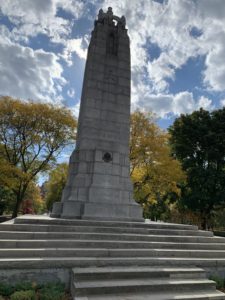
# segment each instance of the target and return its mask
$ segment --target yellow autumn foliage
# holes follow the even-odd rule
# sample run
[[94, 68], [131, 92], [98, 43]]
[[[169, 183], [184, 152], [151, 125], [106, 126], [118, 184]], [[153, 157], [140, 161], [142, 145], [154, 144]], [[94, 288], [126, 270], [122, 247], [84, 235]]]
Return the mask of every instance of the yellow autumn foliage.
[[0, 178], [0, 184], [12, 188], [16, 198], [16, 203], [13, 214], [15, 218], [25, 196], [30, 183], [36, 180], [37, 174], [50, 170], [56, 161], [56, 157], [64, 147], [74, 142], [75, 138], [77, 122], [67, 108], [61, 106], [29, 101], [22, 101], [8, 97], [0, 97], [0, 165], [1, 169]]
[[170, 149], [168, 142], [168, 133], [159, 128], [155, 123], [151, 114], [137, 111], [131, 115], [131, 128], [130, 149], [131, 171], [131, 175], [134, 186], [134, 192], [136, 200], [142, 204], [145, 210], [147, 210], [148, 206], [157, 204], [159, 200], [165, 199], [166, 195], [170, 193], [175, 193], [178, 197], [180, 194], [180, 190], [177, 183], [184, 181], [186, 177], [179, 162], [171, 156]]

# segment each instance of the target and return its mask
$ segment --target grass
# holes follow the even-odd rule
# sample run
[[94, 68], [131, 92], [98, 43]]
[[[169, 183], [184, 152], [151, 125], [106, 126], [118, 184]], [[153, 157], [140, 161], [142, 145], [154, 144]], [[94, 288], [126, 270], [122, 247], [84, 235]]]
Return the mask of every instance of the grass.
[[68, 291], [66, 291], [65, 286], [63, 283], [59, 282], [54, 282], [43, 284], [38, 284], [35, 282], [21, 282], [14, 285], [1, 282], [0, 283], [0, 300], [72, 300], [72, 299]]

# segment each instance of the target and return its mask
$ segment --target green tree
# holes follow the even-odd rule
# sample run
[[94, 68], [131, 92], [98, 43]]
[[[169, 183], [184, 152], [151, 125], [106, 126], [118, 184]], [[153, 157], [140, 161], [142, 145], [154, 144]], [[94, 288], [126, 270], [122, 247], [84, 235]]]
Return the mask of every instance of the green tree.
[[180, 160], [183, 168], [187, 174], [187, 183], [182, 190], [182, 202], [190, 209], [199, 213], [201, 218], [202, 228], [206, 229], [209, 222], [212, 216], [213, 209], [219, 204], [224, 203], [225, 197], [225, 113], [225, 109], [218, 110], [211, 112], [201, 109], [190, 114], [182, 115], [176, 119], [174, 123], [169, 129], [171, 136], [170, 140], [172, 147], [174, 156]]
[[[168, 207], [168, 202], [174, 202], [179, 195], [180, 191], [177, 182], [185, 180], [185, 174], [183, 173], [179, 162], [170, 156], [170, 149], [168, 145], [168, 134], [160, 129], [155, 125], [151, 116], [138, 112], [132, 113], [131, 124], [130, 155], [131, 161], [131, 174], [134, 185], [134, 191], [136, 200], [142, 204], [144, 208], [146, 217], [150, 217], [156, 219], [160, 217]], [[45, 199], [47, 208], [51, 210], [53, 203], [61, 200], [62, 192], [66, 182], [68, 171], [68, 164], [64, 163], [59, 165], [49, 174], [49, 179], [45, 185], [46, 191], [46, 197]]]
[[[22, 204], [19, 211], [23, 213], [42, 213], [45, 209], [45, 203], [42, 198], [39, 186], [34, 182], [32, 182], [34, 181], [30, 182], [28, 187], [25, 193]], [[2, 213], [8, 214], [12, 213], [16, 204], [16, 199], [15, 195], [12, 190], [9, 187], [5, 186], [0, 186], [0, 215], [4, 214]]]
[[13, 201], [14, 204], [14, 196], [12, 192], [9, 188], [2, 186], [0, 186], [0, 215], [3, 215], [3, 213], [8, 212], [10, 210], [10, 206]]
[[144, 208], [145, 217], [149, 217], [153, 219], [158, 219], [165, 211], [168, 207], [168, 203], [178, 196], [179, 198], [180, 190], [177, 184], [181, 181], [185, 181], [185, 175], [181, 168], [180, 162], [170, 156], [170, 148], [168, 144], [168, 133], [160, 129], [154, 122], [152, 115], [137, 111], [132, 114], [131, 119], [130, 155], [131, 167], [131, 175], [134, 185], [134, 192], [135, 198]]
[[49, 180], [45, 183], [46, 193], [45, 202], [46, 200], [46, 206], [49, 211], [51, 211], [53, 206], [54, 202], [60, 202], [63, 190], [65, 186], [67, 178], [68, 172], [68, 164], [66, 163], [61, 163], [56, 166], [56, 168], [51, 171], [49, 175]]
[[39, 213], [43, 213], [45, 209], [46, 209], [44, 200], [41, 195], [41, 192], [40, 187], [35, 183], [37, 182], [30, 182], [30, 183], [27, 189], [23, 200], [21, 209], [23, 213], [33, 213], [37, 214]]
[[4, 175], [0, 174], [0, 182], [4, 180], [4, 184], [10, 186], [16, 198], [16, 203], [13, 211], [12, 218], [16, 217], [20, 206], [25, 196], [29, 184], [34, 181], [39, 173], [47, 171], [54, 165], [56, 157], [64, 147], [69, 144], [74, 143], [75, 137], [76, 121], [71, 114], [70, 111], [63, 107], [55, 106], [48, 104], [28, 102], [23, 102], [19, 100], [8, 97], [2, 97], [0, 100], [0, 164], [4, 166]]

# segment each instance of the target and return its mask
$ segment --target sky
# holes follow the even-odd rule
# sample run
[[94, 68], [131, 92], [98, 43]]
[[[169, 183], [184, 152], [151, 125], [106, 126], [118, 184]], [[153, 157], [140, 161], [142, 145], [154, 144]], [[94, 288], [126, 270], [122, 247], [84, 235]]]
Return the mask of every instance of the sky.
[[167, 128], [182, 113], [189, 113], [202, 107], [208, 110], [220, 108], [225, 104], [225, 0], [89, 0], [0, 0], [0, 95], [7, 95], [24, 100], [31, 99], [35, 101], [40, 101], [66, 105], [78, 116], [83, 76], [88, 45], [93, 24], [100, 8], [106, 11], [108, 6], [112, 6], [115, 15], [126, 17], [128, 32], [131, 43], [131, 65], [132, 71], [131, 94], [132, 110], [137, 109], [154, 112], [157, 116], [157, 122], [163, 128]]

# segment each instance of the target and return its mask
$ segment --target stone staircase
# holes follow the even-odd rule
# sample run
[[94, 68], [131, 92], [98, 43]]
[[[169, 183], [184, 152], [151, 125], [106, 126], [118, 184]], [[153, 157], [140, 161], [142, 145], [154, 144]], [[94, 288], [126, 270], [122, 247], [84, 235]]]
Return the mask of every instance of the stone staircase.
[[98, 268], [79, 268], [73, 269], [73, 277], [71, 289], [75, 297], [76, 300], [99, 299], [143, 299], [149, 299], [153, 300], [158, 299], [224, 299], [224, 295], [222, 295], [215, 290], [215, 283], [206, 279], [205, 273], [202, 269], [196, 268], [172, 268], [146, 267], [128, 267], [124, 268], [120, 267], [106, 268], [108, 267]]
[[59, 279], [67, 283], [71, 290], [74, 300], [94, 300], [98, 299], [131, 300], [138, 300], [149, 299], [153, 300], [192, 299], [225, 299], [225, 294], [216, 290], [215, 283], [206, 278], [211, 274], [225, 275], [225, 238], [214, 237], [212, 233], [198, 230], [196, 226], [153, 222], [145, 223], [80, 220], [53, 219], [46, 217], [25, 216], [17, 218], [13, 221], [0, 224], [0, 280], [26, 280], [51, 281]]

